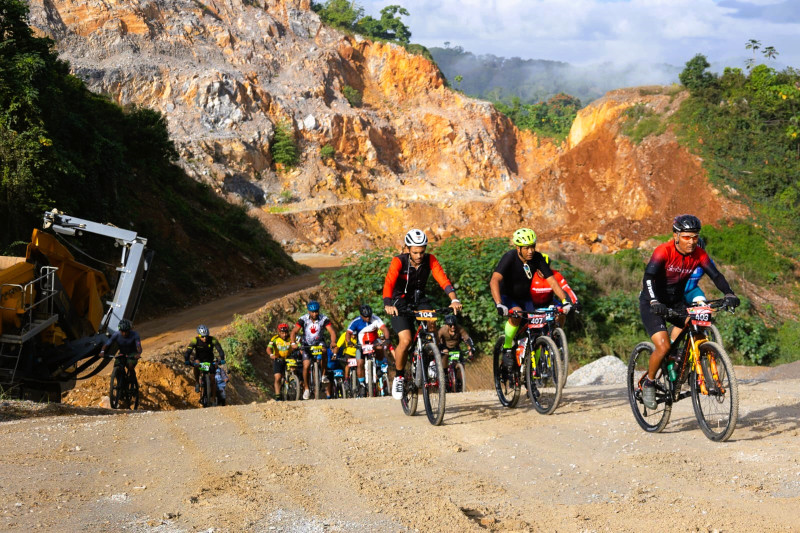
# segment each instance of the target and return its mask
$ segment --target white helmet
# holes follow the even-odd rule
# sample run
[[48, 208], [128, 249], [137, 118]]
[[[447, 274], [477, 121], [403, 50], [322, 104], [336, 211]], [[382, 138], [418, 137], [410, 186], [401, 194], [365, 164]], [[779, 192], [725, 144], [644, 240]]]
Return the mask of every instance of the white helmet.
[[419, 229], [412, 229], [407, 232], [404, 241], [406, 246], [410, 247], [417, 246], [425, 246], [429, 243], [427, 237], [423, 231]]

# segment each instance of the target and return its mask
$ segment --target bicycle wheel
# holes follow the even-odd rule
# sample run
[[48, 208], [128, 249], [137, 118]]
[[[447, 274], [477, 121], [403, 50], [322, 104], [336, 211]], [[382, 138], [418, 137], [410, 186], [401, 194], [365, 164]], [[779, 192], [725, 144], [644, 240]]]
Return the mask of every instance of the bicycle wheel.
[[353, 367], [350, 372], [349, 379], [351, 394], [351, 398], [358, 398], [362, 396], [359, 393], [359, 386], [357, 374], [357, 371], [355, 367]]
[[651, 411], [643, 405], [641, 384], [648, 372], [650, 356], [656, 347], [650, 342], [642, 342], [635, 347], [629, 359], [627, 381], [629, 401], [635, 418], [640, 427], [646, 431], [656, 433], [660, 432], [667, 426], [671, 413], [672, 405], [667, 378], [664, 372], [660, 371], [656, 378], [656, 395], [657, 407]]
[[537, 412], [548, 415], [553, 413], [560, 402], [562, 390], [560, 381], [561, 377], [559, 365], [560, 356], [553, 340], [546, 336], [540, 336], [534, 341], [532, 349], [529, 343], [526, 349], [523, 366], [528, 396]]
[[457, 363], [454, 368], [455, 380], [455, 392], [466, 392], [466, 377], [464, 365], [461, 363]]
[[569, 354], [568, 343], [565, 332], [562, 328], [558, 327], [553, 330], [552, 337], [561, 355], [560, 362], [560, 370], [561, 375], [560, 380], [562, 389], [564, 388], [568, 374]]
[[335, 383], [335, 387], [334, 396], [343, 399], [348, 399], [347, 387], [345, 385], [344, 379], [337, 378]]
[[721, 334], [719, 330], [716, 325], [712, 325], [708, 327], [706, 332], [708, 340], [717, 344], [724, 349], [724, 347]]
[[710, 440], [720, 442], [728, 440], [734, 431], [738, 417], [738, 386], [731, 361], [724, 349], [718, 343], [706, 342], [699, 346], [699, 360], [707, 393], [703, 393], [699, 384], [699, 376], [690, 374], [691, 383], [692, 401], [695, 414], [701, 429]]
[[423, 346], [424, 377], [423, 398], [427, 416], [431, 424], [437, 426], [441, 424], [444, 416], [446, 401], [446, 378], [440, 352], [437, 346], [433, 343], [429, 343]]
[[318, 362], [314, 361], [311, 366], [311, 374], [310, 379], [312, 380], [312, 384], [310, 386], [311, 391], [315, 400], [320, 400], [320, 368]]
[[495, 386], [498, 398], [500, 402], [504, 407], [513, 408], [518, 404], [521, 393], [521, 389], [519, 375], [516, 370], [516, 361], [514, 361], [514, 368], [510, 370], [503, 367], [502, 355], [504, 338], [502, 335], [495, 344], [493, 352], [493, 373]]
[[132, 410], [137, 410], [139, 403], [139, 388], [138, 381], [135, 376], [129, 376], [128, 383], [128, 395], [127, 393], [128, 408]]
[[405, 370], [403, 393], [401, 400], [401, 404], [404, 412], [407, 416], [413, 416], [416, 412], [418, 400], [418, 388], [416, 384], [415, 375], [418, 374], [417, 368], [421, 366], [416, 363], [416, 354], [411, 354], [410, 360]]
[[389, 380], [387, 374], [382, 374], [379, 378], [379, 395], [383, 397], [390, 396], [390, 385]]
[[371, 398], [375, 396], [375, 382], [374, 378], [375, 364], [373, 360], [368, 358], [365, 362], [365, 373], [366, 379], [367, 397]]
[[211, 388], [210, 375], [205, 373], [202, 378], [202, 392], [201, 403], [204, 408], [211, 407]]
[[285, 395], [284, 400], [292, 401], [296, 401], [300, 399], [300, 391], [301, 389], [299, 381], [296, 375], [292, 374], [287, 374], [284, 387]]
[[122, 380], [120, 367], [116, 366], [112, 370], [110, 381], [109, 396], [110, 407], [113, 409], [117, 409], [119, 405], [120, 397], [122, 393]]

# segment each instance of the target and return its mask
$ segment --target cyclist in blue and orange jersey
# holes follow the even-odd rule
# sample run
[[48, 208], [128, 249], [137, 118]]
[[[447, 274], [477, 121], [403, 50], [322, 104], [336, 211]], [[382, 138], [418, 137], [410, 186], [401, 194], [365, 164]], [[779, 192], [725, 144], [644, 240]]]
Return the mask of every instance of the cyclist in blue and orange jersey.
[[375, 332], [382, 330], [385, 338], [389, 338], [389, 331], [382, 319], [373, 313], [371, 306], [363, 303], [359, 308], [359, 317], [352, 320], [347, 329], [345, 336], [345, 345], [349, 345], [353, 337], [355, 337], [357, 346], [356, 355], [358, 362], [357, 372], [359, 385], [359, 394], [362, 395], [366, 390], [363, 355], [361, 349], [365, 333]]
[[141, 357], [142, 347], [140, 337], [138, 333], [132, 329], [132, 325], [130, 321], [126, 319], [121, 319], [118, 324], [118, 331], [114, 333], [102, 347], [99, 356], [104, 358], [106, 350], [111, 347], [115, 348], [113, 353], [119, 352], [126, 356], [124, 363], [120, 358], [114, 360], [114, 367], [125, 365], [129, 368], [135, 381], [136, 377], [135, 367]]
[[[645, 271], [639, 301], [640, 312], [644, 326], [656, 349], [650, 356], [648, 376], [642, 384], [643, 394], [643, 402], [647, 408], [652, 409], [656, 407], [654, 380], [663, 358], [669, 350], [670, 341], [664, 316], [668, 309], [681, 310], [685, 307], [684, 299], [686, 284], [698, 266], [709, 276], [716, 286], [725, 296], [725, 305], [732, 308], [737, 307], [739, 302], [726, 279], [718, 270], [705, 251], [697, 245], [701, 226], [700, 220], [692, 215], [684, 214], [676, 217], [673, 221], [673, 238], [655, 249]], [[669, 318], [670, 322], [677, 326], [672, 334], [677, 337], [685, 323], [685, 319]]]
[[392, 396], [396, 399], [402, 399], [404, 383], [404, 370], [407, 352], [411, 343], [416, 320], [403, 314], [414, 306], [418, 307], [431, 305], [425, 296], [426, 284], [431, 274], [450, 299], [450, 305], [457, 314], [462, 308], [460, 301], [456, 297], [455, 291], [439, 261], [431, 254], [426, 253], [428, 239], [424, 232], [418, 229], [410, 229], [404, 237], [405, 252], [393, 258], [386, 276], [383, 289], [383, 298], [386, 312], [391, 318], [392, 329], [398, 334], [398, 342], [395, 352], [396, 375], [392, 385]]
[[[687, 282], [684, 294], [684, 299], [687, 305], [689, 304], [707, 301], [704, 291], [699, 287], [699, 280], [706, 274], [702, 267], [697, 267], [691, 275]], [[697, 245], [700, 248], [705, 249], [705, 244], [704, 240], [701, 236], [698, 240]], [[713, 260], [710, 261], [714, 264]]]
[[[532, 280], [536, 271], [540, 271], [544, 279], [555, 294], [565, 313], [569, 312], [571, 305], [565, 293], [559, 285], [548, 263], [542, 254], [536, 251], [536, 235], [530, 228], [520, 228], [513, 233], [512, 241], [516, 248], [505, 253], [498, 263], [493, 272], [489, 283], [492, 296], [499, 316], [508, 316], [510, 312], [517, 311], [531, 312], [536, 308], [530, 293]], [[505, 327], [505, 335], [503, 347], [503, 363], [508, 366], [513, 362], [513, 341], [521, 323], [519, 318], [509, 317]]]
[[[290, 334], [292, 348], [301, 347], [303, 356], [303, 378], [304, 386], [303, 399], [308, 400], [310, 396], [308, 377], [312, 356], [310, 346], [315, 345], [324, 345], [323, 330], [327, 330], [330, 336], [330, 351], [336, 351], [336, 332], [331, 322], [327, 316], [320, 313], [320, 304], [316, 301], [309, 301], [307, 306], [308, 313], [300, 316]], [[327, 354], [320, 363], [320, 368], [322, 376], [321, 383], [329, 383], [325, 370], [327, 366]], [[302, 329], [299, 347], [296, 336]], [[331, 389], [328, 385], [328, 397], [331, 393]], [[327, 353], [326, 349], [323, 353]]]

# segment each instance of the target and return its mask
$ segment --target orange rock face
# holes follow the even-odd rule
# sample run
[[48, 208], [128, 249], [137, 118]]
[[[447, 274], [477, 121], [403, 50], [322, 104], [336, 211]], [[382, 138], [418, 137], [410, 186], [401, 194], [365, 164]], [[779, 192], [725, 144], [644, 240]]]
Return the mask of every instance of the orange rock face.
[[[599, 251], [622, 248], [668, 228], [666, 219], [679, 212], [694, 211], [707, 221], [742, 213], [742, 208], [722, 199], [709, 185], [698, 160], [679, 147], [670, 132], [635, 145], [619, 133], [620, 113], [637, 102], [667, 114], [677, 105], [665, 95], [640, 96], [636, 90], [617, 91], [581, 110], [567, 141], [560, 145], [518, 129], [491, 105], [451, 90], [434, 64], [393, 44], [375, 43], [322, 26], [306, 0], [209, 0], [204, 2], [116, 0], [31, 0], [31, 21], [38, 31], [54, 38], [63, 56], [92, 89], [112, 95], [119, 103], [149, 106], [165, 114], [186, 172], [226, 195], [245, 199], [264, 214], [258, 218], [278, 229], [287, 248], [297, 250], [345, 250], [399, 242], [400, 235], [410, 226], [426, 228], [434, 239], [452, 235], [506, 235], [522, 223], [535, 228], [544, 237]], [[297, 169], [282, 169], [271, 160], [270, 147], [278, 121], [290, 125], [302, 154]], [[355, 108], [343, 95], [350, 90], [361, 95], [362, 104]], [[335, 148], [335, 158], [323, 161], [319, 151], [325, 144]], [[594, 232], [601, 240], [589, 243], [578, 236]]]

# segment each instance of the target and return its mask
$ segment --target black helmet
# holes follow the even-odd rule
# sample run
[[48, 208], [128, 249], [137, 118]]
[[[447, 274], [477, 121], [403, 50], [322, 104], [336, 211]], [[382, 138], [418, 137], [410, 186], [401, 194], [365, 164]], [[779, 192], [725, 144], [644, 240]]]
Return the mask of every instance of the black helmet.
[[362, 304], [359, 308], [359, 310], [360, 316], [364, 316], [371, 317], [373, 312], [371, 307], [367, 304]]
[[677, 233], [686, 232], [698, 233], [701, 229], [701, 221], [696, 217], [689, 214], [683, 214], [675, 217], [673, 221], [673, 231]]
[[123, 319], [119, 321], [118, 326], [118, 330], [121, 331], [129, 331], [132, 329], [132, 325], [130, 321], [126, 319]]
[[456, 326], [457, 324], [457, 317], [454, 315], [447, 315], [444, 320], [445, 324], [449, 326]]

